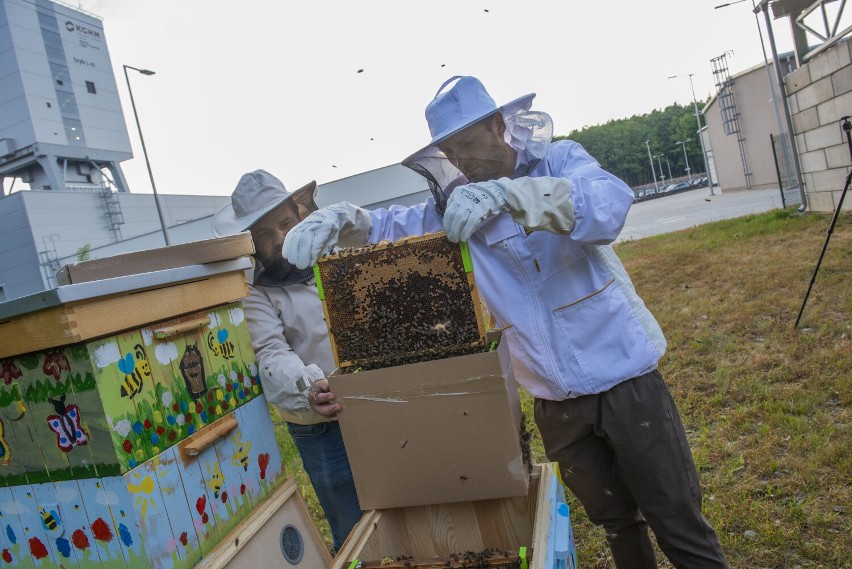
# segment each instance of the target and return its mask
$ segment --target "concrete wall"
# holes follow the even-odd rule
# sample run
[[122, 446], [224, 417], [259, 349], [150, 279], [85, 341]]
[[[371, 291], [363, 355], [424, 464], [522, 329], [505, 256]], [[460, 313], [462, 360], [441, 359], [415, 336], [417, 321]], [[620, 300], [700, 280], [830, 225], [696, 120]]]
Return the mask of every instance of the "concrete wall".
[[[739, 124], [744, 143], [747, 168], [751, 175], [751, 189], [778, 188], [778, 180], [772, 148], [770, 134], [777, 135], [779, 131], [772, 101], [769, 79], [764, 65], [760, 65], [732, 76], [734, 97], [739, 115]], [[718, 97], [709, 102], [704, 111], [718, 183], [723, 190], [739, 190], [748, 189], [737, 135], [725, 135]]]
[[[852, 116], [852, 43], [845, 39], [788, 75], [784, 79], [800, 161], [809, 211], [830, 212], [836, 210], [852, 161], [845, 133], [841, 127], [841, 117]], [[852, 210], [852, 199], [846, 198], [842, 210]]]

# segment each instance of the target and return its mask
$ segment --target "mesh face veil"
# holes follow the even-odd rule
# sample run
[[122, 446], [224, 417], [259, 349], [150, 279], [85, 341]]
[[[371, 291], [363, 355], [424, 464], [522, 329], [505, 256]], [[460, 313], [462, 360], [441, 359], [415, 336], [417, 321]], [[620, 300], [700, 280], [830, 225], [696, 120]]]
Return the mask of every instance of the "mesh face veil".
[[443, 85], [441, 89], [454, 80], [460, 80], [448, 91], [440, 91], [425, 113], [434, 137], [429, 145], [405, 159], [401, 163], [426, 178], [439, 214], [443, 215], [449, 196], [456, 187], [474, 181], [485, 181], [481, 179], [472, 180], [458, 167], [468, 161], [488, 161], [488, 148], [469, 146], [466, 150], [471, 156], [448, 155], [438, 146], [444, 141], [498, 112], [502, 115], [505, 128], [502, 141], [517, 152], [515, 168], [511, 178], [526, 176], [545, 155], [553, 136], [553, 124], [550, 116], [542, 112], [529, 110], [534, 95], [526, 95], [498, 109], [477, 79], [468, 77], [453, 78]]

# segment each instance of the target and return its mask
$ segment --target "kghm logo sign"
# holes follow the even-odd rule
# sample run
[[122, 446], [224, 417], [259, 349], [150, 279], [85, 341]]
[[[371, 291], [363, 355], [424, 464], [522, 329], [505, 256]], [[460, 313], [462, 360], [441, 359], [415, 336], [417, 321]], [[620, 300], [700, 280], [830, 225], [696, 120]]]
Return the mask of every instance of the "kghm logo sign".
[[77, 24], [69, 20], [65, 22], [65, 27], [67, 31], [72, 32], [76, 31], [76, 32], [91, 38], [98, 39], [102, 39], [99, 31], [91, 29], [79, 24]]

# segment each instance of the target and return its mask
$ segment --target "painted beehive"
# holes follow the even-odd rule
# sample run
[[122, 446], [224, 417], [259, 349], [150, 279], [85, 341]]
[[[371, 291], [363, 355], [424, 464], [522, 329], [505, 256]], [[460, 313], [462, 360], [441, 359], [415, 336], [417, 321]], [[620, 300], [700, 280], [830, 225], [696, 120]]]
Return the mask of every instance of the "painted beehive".
[[[187, 568], [196, 565], [282, 481], [282, 464], [240, 300], [247, 294], [244, 271], [250, 264], [244, 256], [254, 251], [249, 235], [222, 242], [202, 242], [166, 249], [132, 254], [134, 263], [116, 259], [108, 269], [119, 273], [97, 281], [104, 268], [74, 267], [65, 277], [76, 282], [0, 305], [0, 566], [35, 568]], [[181, 260], [207, 256], [204, 265], [183, 266]], [[144, 264], [150, 272], [125, 274]]]
[[0, 392], [0, 448], [3, 454], [0, 475], [8, 486], [122, 474], [164, 451], [260, 393], [259, 376], [240, 302], [236, 302], [179, 318], [130, 330], [87, 342], [3, 359]]
[[0, 567], [105, 569], [188, 568], [197, 564], [282, 481], [282, 465], [265, 398], [260, 396], [208, 427], [215, 430], [219, 422], [235, 421], [237, 426], [189, 460], [176, 447], [172, 447], [122, 475], [21, 485], [0, 488]]

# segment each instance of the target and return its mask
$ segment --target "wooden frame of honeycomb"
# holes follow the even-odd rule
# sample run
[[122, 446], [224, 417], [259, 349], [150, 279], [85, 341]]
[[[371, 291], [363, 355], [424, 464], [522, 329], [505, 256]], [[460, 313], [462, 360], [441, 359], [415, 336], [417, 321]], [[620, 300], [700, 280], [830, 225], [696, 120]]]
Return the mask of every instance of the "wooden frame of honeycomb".
[[336, 366], [343, 373], [388, 367], [473, 353], [487, 349], [484, 310], [476, 288], [470, 255], [466, 244], [452, 244], [439, 232], [347, 250], [321, 257], [314, 269], [319, 292], [323, 305]]

